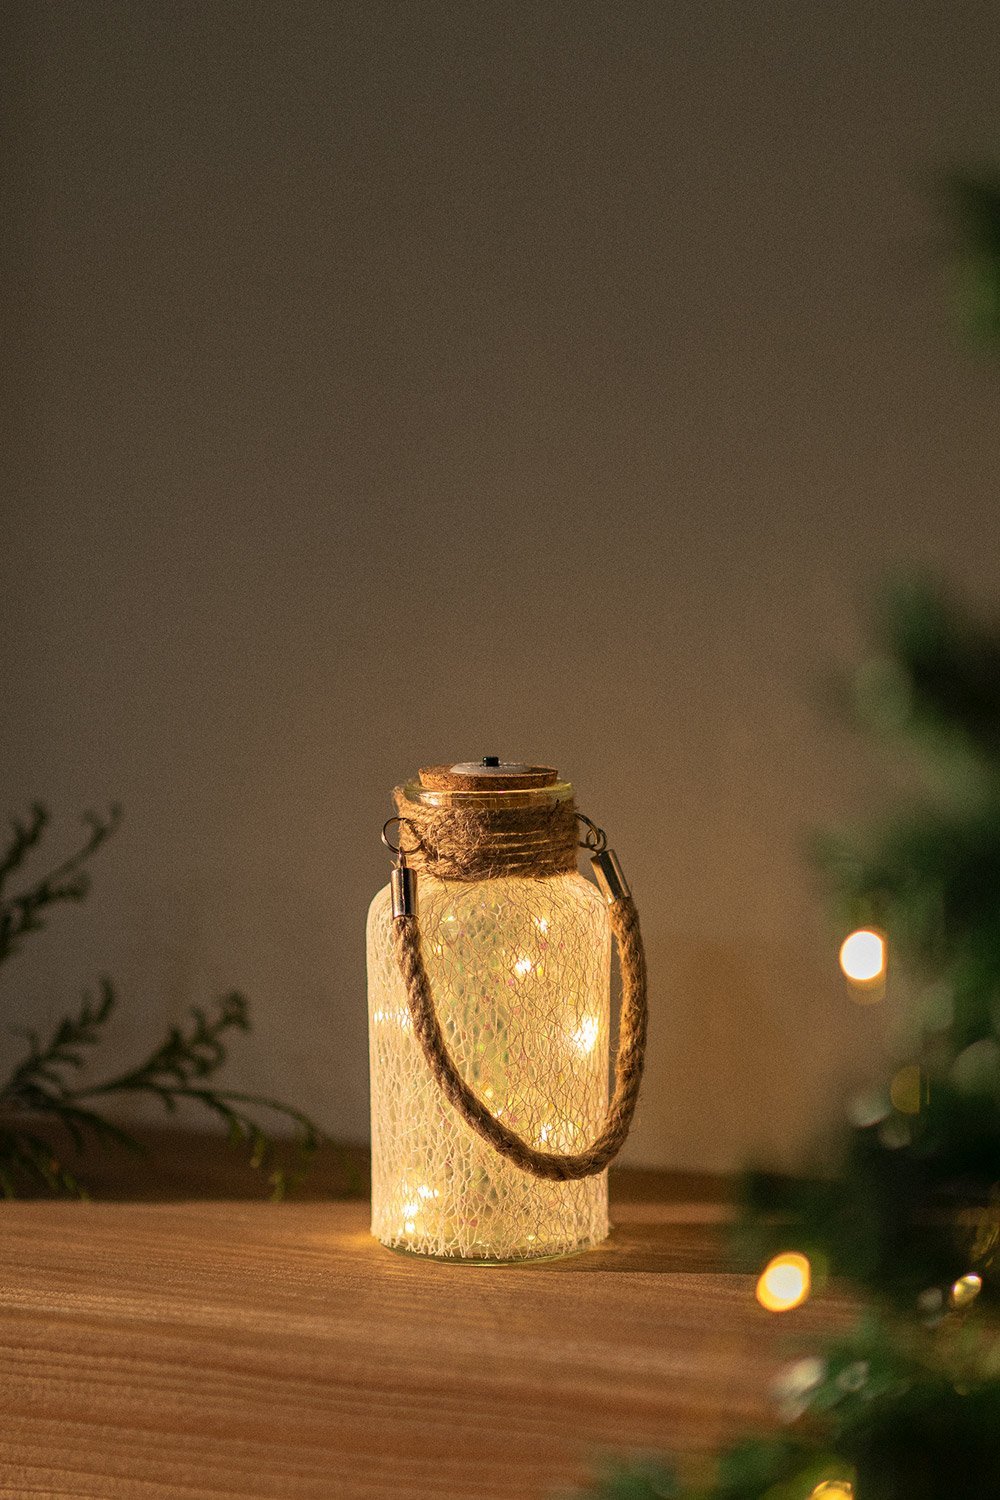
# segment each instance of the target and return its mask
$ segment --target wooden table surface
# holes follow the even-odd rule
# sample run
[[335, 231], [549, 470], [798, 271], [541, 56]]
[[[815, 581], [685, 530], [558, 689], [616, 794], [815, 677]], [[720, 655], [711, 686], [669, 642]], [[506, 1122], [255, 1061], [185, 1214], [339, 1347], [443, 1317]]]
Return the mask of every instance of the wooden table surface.
[[724, 1209], [716, 1189], [697, 1180], [622, 1174], [613, 1193], [615, 1233], [606, 1247], [563, 1262], [496, 1270], [438, 1264], [392, 1254], [370, 1239], [364, 1201], [19, 1203], [0, 1205], [0, 1493], [4, 1497], [114, 1497], [197, 1500], [224, 1496], [358, 1500], [392, 1496], [432, 1500], [542, 1500], [583, 1480], [594, 1457], [607, 1450], [672, 1450], [695, 1462], [736, 1430], [768, 1420], [768, 1380], [814, 1333], [844, 1323], [847, 1305], [829, 1297], [779, 1318], [756, 1306], [750, 1278], [725, 1272], [721, 1246]]

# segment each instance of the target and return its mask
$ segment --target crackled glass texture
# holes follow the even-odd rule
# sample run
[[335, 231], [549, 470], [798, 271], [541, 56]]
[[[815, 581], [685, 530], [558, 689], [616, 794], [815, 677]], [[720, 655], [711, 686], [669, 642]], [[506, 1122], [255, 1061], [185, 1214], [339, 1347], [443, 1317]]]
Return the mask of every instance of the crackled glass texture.
[[[606, 907], [596, 888], [576, 872], [543, 879], [507, 877], [471, 883], [443, 881], [422, 872], [419, 879], [419, 915], [424, 958], [446, 1042], [463, 1076], [502, 1120], [533, 1144], [559, 1153], [580, 1150], [594, 1138], [603, 1122], [608, 1093], [610, 936]], [[507, 1163], [460, 1118], [441, 1093], [414, 1035], [392, 941], [389, 888], [373, 900], [368, 919], [369, 1013], [372, 1113], [372, 1233], [389, 1247], [436, 1257], [481, 1262], [524, 1260], [573, 1253], [603, 1240], [608, 1233], [606, 1173], [574, 1182], [543, 1181]]]

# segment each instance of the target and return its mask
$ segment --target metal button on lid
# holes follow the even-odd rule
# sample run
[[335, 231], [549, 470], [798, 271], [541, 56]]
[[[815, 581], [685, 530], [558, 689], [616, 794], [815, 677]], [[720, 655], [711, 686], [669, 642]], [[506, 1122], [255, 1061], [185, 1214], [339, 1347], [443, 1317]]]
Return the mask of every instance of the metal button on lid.
[[477, 762], [464, 762], [441, 766], [421, 767], [419, 774], [420, 784], [425, 788], [439, 790], [491, 790], [552, 786], [559, 778], [555, 768], [518, 762], [507, 762], [496, 756], [488, 756]]

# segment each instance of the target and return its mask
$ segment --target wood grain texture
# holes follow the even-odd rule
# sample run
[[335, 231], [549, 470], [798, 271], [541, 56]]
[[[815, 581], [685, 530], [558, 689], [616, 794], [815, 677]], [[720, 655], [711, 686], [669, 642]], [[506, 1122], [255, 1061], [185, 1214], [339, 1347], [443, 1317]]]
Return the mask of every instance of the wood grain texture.
[[619, 1226], [609, 1246], [574, 1260], [507, 1270], [453, 1267], [394, 1255], [370, 1240], [365, 1202], [270, 1204], [221, 1202], [82, 1204], [20, 1203], [0, 1208], [0, 1494], [4, 1497], [126, 1497], [130, 1500], [207, 1500], [225, 1496], [307, 1500], [540, 1500], [583, 1478], [594, 1455], [607, 1448], [673, 1449], [696, 1461], [736, 1428], [766, 1420], [768, 1379], [801, 1337], [845, 1320], [846, 1305], [832, 1300], [777, 1319], [755, 1306], [750, 1279], [721, 1271], [719, 1202], [654, 1198], [646, 1175], [615, 1214]]

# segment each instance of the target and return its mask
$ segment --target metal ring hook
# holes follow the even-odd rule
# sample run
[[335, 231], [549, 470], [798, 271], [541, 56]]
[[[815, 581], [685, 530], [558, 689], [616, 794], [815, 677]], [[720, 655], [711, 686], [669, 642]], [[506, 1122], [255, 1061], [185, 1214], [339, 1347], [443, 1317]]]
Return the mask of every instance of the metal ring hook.
[[607, 847], [607, 836], [604, 830], [599, 827], [588, 817], [580, 812], [575, 812], [576, 819], [586, 825], [587, 831], [585, 839], [579, 842], [579, 847], [584, 847], [594, 854], [603, 853]]
[[392, 843], [388, 835], [388, 831], [391, 825], [395, 824], [400, 826], [401, 820], [399, 816], [392, 816], [385, 821], [381, 834], [381, 843], [395, 856], [402, 854], [402, 848]]
[[388, 835], [388, 831], [394, 823], [400, 831], [404, 823], [408, 825], [408, 820], [397, 815], [388, 818], [383, 826], [381, 837], [381, 841], [392, 854], [404, 863], [408, 853], [416, 852], [416, 848], [409, 851], [405, 850], [401, 844], [393, 844]]

